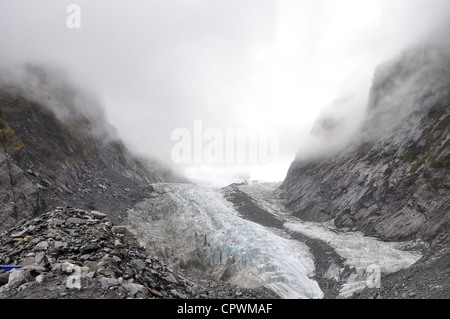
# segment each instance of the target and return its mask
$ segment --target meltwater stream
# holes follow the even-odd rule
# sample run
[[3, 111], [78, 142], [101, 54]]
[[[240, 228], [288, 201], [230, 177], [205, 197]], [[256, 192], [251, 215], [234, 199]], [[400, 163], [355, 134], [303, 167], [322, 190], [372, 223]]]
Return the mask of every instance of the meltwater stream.
[[[366, 237], [359, 233], [340, 233], [330, 225], [306, 223], [291, 217], [278, 200], [275, 191], [277, 185], [272, 183], [238, 185], [238, 190], [246, 194], [264, 212], [279, 220], [282, 226], [272, 227], [247, 220], [224, 195], [223, 189], [187, 184], [153, 184], [154, 192], [149, 194], [149, 198], [138, 204], [128, 212], [128, 221], [130, 228], [138, 237], [146, 247], [163, 257], [169, 262], [176, 263], [185, 268], [194, 268], [243, 287], [252, 288], [264, 286], [270, 289], [283, 298], [323, 298], [324, 294], [316, 280], [315, 256], [306, 243], [291, 236], [289, 232], [299, 233], [308, 238], [325, 241], [351, 266], [357, 269], [372, 264], [380, 265], [382, 271], [389, 272], [408, 267], [420, 258], [420, 253], [409, 251], [402, 251], [401, 244], [385, 243]], [[361, 283], [350, 276], [341, 289], [341, 296], [347, 296], [361, 288]], [[333, 269], [332, 276], [339, 277], [339, 273], [343, 269]]]

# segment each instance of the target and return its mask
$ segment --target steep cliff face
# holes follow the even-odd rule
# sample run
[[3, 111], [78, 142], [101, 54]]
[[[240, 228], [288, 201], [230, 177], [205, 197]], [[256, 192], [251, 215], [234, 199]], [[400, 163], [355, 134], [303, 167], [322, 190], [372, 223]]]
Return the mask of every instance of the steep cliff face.
[[408, 51], [398, 58], [379, 67], [374, 76], [365, 120], [352, 141], [343, 149], [325, 157], [311, 159], [298, 157], [292, 164], [280, 190], [286, 205], [296, 216], [309, 221], [326, 221], [334, 219], [335, 224], [339, 227], [362, 230], [369, 234], [388, 240], [422, 239], [433, 245], [448, 242], [450, 225], [450, 184], [448, 173], [450, 166], [449, 134], [450, 126], [450, 50], [442, 45], [428, 44]]
[[24, 72], [23, 82], [4, 84], [0, 89], [0, 227], [5, 227], [14, 223], [18, 220], [36, 215], [58, 206], [67, 205], [109, 211], [113, 220], [120, 221], [123, 212], [144, 196], [142, 191], [148, 183], [180, 180], [170, 170], [155, 162], [137, 157], [128, 151], [124, 144], [114, 135], [114, 130], [106, 121], [101, 109], [95, 101], [73, 87], [68, 81], [39, 68], [28, 66]]

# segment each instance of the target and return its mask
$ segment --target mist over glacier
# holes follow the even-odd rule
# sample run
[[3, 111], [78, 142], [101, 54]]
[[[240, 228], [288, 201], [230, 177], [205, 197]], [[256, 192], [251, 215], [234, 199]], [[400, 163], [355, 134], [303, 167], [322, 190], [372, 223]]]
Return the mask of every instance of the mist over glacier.
[[62, 68], [73, 80], [96, 94], [108, 117], [126, 143], [137, 152], [168, 162], [174, 142], [169, 138], [173, 130], [180, 127], [191, 128], [195, 120], [202, 120], [205, 126], [221, 129], [234, 128], [265, 130], [276, 127], [280, 133], [279, 161], [264, 165], [181, 165], [187, 174], [199, 180], [222, 179], [228, 176], [249, 177], [255, 179], [282, 180], [290, 163], [297, 153], [307, 155], [316, 151], [325, 152], [343, 141], [329, 143], [310, 141], [308, 136], [317, 118], [325, 118], [331, 114], [343, 123], [341, 139], [345, 141], [364, 115], [369, 87], [376, 66], [410, 44], [424, 37], [448, 15], [448, 1], [438, 0], [357, 1], [353, 0], [331, 1], [219, 1], [121, 1], [75, 1], [81, 7], [81, 29], [67, 29], [67, 3], [53, 0], [35, 1], [0, 1], [0, 28], [7, 31], [1, 33], [0, 64], [13, 67], [27, 62]]
[[[216, 283], [224, 281], [246, 288], [265, 288], [283, 298], [347, 298], [356, 293], [392, 295], [413, 293], [445, 295], [448, 279], [434, 279], [447, 272], [448, 245], [449, 206], [448, 149], [450, 47], [448, 43], [450, 8], [449, 0], [251, 0], [247, 1], [171, 0], [166, 1], [78, 0], [82, 28], [67, 27], [68, 3], [56, 0], [0, 2], [0, 40], [0, 137], [2, 216], [10, 225], [46, 210], [49, 205], [80, 205], [109, 216], [133, 232], [149, 252], [172, 267], [173, 283], [185, 281], [174, 269], [211, 276]], [[150, 287], [171, 291], [179, 296], [175, 288], [163, 285]], [[406, 280], [420, 286], [398, 288]], [[260, 154], [264, 147], [277, 154]], [[13, 245], [27, 245], [14, 238]], [[429, 274], [435, 263], [441, 268]], [[426, 279], [419, 278], [422, 270], [427, 273]], [[201, 296], [192, 288], [192, 296]]]

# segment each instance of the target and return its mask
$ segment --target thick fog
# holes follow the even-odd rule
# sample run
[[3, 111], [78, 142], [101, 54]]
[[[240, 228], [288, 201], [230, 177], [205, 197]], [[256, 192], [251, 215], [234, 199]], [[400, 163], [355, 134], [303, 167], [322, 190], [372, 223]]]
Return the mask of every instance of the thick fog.
[[[403, 49], [429, 36], [448, 15], [450, 4], [447, 0], [190, 0], [39, 0], [0, 0], [0, 66], [14, 69], [25, 63], [61, 68], [78, 86], [95, 95], [109, 120], [129, 147], [138, 153], [153, 157], [184, 169], [188, 176], [200, 180], [245, 178], [282, 181], [295, 154], [309, 154], [320, 145], [308, 142], [307, 134], [329, 115], [342, 125], [342, 139], [349, 137], [364, 115], [371, 82], [376, 66], [399, 53]], [[204, 158], [195, 158], [199, 145], [204, 148], [219, 135], [226, 146], [227, 131], [267, 135], [267, 141], [258, 136], [260, 144], [268, 144], [271, 137], [279, 142], [270, 145], [271, 155], [267, 160], [225, 160], [228, 152], [236, 146], [212, 152], [216, 157], [208, 161]], [[174, 148], [180, 145], [182, 133], [191, 133], [191, 153], [182, 152], [185, 160], [174, 158]], [[66, 11], [71, 3], [79, 6], [79, 28], [69, 28], [74, 11]], [[194, 141], [199, 132], [204, 141]]]

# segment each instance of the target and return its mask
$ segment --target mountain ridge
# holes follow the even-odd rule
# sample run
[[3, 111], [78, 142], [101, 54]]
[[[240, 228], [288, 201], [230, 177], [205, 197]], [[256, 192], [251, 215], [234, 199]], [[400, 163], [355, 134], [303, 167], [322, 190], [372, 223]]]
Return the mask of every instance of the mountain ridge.
[[0, 210], [0, 227], [11, 225], [21, 218], [33, 217], [55, 207], [65, 205], [108, 211], [112, 220], [119, 222], [125, 211], [143, 196], [142, 188], [153, 182], [172, 181], [187, 181], [165, 166], [153, 160], [136, 156], [131, 152], [114, 132], [114, 128], [107, 122], [98, 103], [78, 89], [66, 78], [51, 70], [27, 65], [22, 72], [23, 83], [3, 80], [0, 92], [0, 169], [2, 206]]
[[361, 230], [368, 234], [387, 240], [401, 240], [422, 239], [432, 245], [449, 243], [450, 211], [449, 193], [450, 183], [448, 176], [449, 160], [450, 76], [450, 57], [448, 48], [434, 44], [420, 46], [406, 52], [398, 58], [379, 66], [374, 76], [365, 120], [356, 134], [355, 140], [345, 148], [329, 156], [312, 160], [297, 158], [292, 164], [280, 189], [286, 205], [296, 216], [308, 221], [325, 221], [334, 220], [337, 227]]

